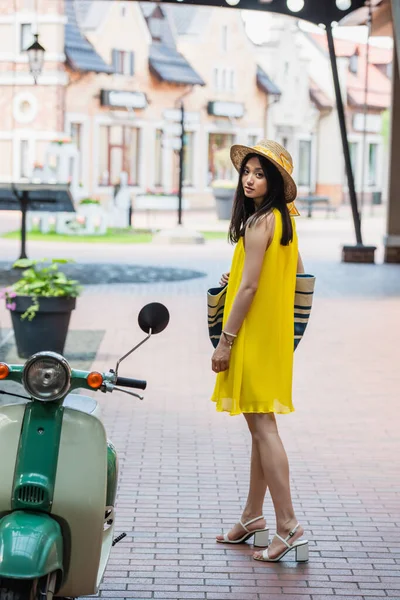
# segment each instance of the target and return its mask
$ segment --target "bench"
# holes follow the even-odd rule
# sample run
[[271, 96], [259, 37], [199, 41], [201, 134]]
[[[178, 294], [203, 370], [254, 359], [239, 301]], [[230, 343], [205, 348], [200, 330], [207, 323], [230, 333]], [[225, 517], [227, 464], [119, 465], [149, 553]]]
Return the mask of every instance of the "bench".
[[332, 204], [328, 196], [321, 196], [311, 195], [309, 196], [302, 196], [297, 198], [296, 203], [299, 207], [303, 206], [307, 208], [307, 217], [311, 219], [313, 210], [320, 208], [325, 209], [327, 213], [327, 217], [331, 212], [336, 212], [336, 207], [332, 205]]

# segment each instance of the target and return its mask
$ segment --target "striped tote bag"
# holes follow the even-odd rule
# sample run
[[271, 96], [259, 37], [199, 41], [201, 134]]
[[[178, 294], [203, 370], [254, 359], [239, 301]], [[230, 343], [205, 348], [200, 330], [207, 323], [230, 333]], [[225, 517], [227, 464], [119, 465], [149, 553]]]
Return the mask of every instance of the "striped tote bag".
[[[315, 283], [315, 276], [308, 274], [297, 274], [296, 278], [296, 282], [294, 306], [294, 350], [296, 349], [305, 332], [311, 312]], [[227, 288], [227, 286], [222, 287], [210, 288], [207, 293], [208, 315], [208, 327], [210, 340], [215, 349], [218, 345], [222, 330], [223, 317]]]
[[294, 306], [294, 350], [296, 349], [305, 332], [311, 312], [315, 283], [315, 276], [308, 274], [297, 274], [296, 278], [296, 282]]

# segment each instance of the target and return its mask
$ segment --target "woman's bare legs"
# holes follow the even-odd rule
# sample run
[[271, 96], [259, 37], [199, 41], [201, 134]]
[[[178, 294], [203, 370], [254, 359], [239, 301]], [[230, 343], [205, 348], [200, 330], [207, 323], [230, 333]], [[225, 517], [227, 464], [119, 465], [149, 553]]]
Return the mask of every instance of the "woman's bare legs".
[[[267, 487], [264, 477], [258, 445], [253, 440], [252, 445], [250, 472], [250, 480], [249, 491], [247, 501], [241, 517], [242, 522], [245, 523], [263, 514], [263, 505]], [[244, 530], [238, 522], [229, 532], [229, 539], [232, 540], [238, 539], [244, 535]], [[250, 531], [254, 529], [263, 529], [266, 525], [266, 521], [261, 519], [248, 526]], [[224, 536], [220, 535], [216, 538], [222, 540]]]
[[[263, 482], [268, 485], [274, 506], [276, 518], [276, 530], [282, 538], [286, 538], [290, 531], [296, 526], [297, 522], [293, 507], [290, 489], [289, 466], [285, 449], [279, 435], [274, 413], [255, 413], [245, 415], [252, 437], [253, 444], [258, 450], [263, 476]], [[275, 537], [268, 550], [270, 558], [276, 558], [286, 547]], [[303, 527], [299, 527], [289, 543], [292, 543], [304, 533]]]

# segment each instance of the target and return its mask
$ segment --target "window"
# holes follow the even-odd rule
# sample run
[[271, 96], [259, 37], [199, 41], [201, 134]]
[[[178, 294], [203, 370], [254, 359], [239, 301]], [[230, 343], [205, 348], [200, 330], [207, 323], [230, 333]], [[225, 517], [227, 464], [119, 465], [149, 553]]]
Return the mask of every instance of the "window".
[[20, 140], [20, 178], [29, 178], [29, 142], [26, 140]]
[[209, 166], [208, 170], [209, 174], [209, 183], [217, 179], [236, 179], [236, 172], [230, 160], [230, 148], [235, 142], [235, 136], [232, 134], [210, 134], [209, 137], [208, 160]]
[[351, 164], [353, 173], [354, 180], [357, 181], [357, 174], [358, 152], [358, 146], [359, 146], [358, 142], [350, 142], [349, 144], [349, 148]]
[[305, 186], [309, 187], [311, 180], [311, 141], [303, 140], [299, 140], [299, 169], [298, 182], [299, 186]]
[[186, 132], [184, 136], [184, 141], [183, 164], [183, 185], [188, 186], [193, 186], [193, 150], [194, 146], [193, 142], [194, 136], [193, 132]]
[[115, 185], [119, 183], [121, 171], [125, 171], [128, 176], [128, 185], [138, 185], [139, 159], [139, 152], [140, 130], [129, 126], [115, 125], [111, 126], [100, 126], [99, 163], [100, 170], [99, 179], [99, 185]]
[[222, 49], [225, 53], [228, 49], [228, 28], [227, 26], [223, 26], [222, 29]]
[[222, 69], [221, 72], [221, 79], [220, 84], [221, 90], [226, 90], [227, 78], [227, 73], [226, 69]]
[[373, 186], [377, 185], [377, 167], [378, 149], [378, 145], [375, 143], [369, 143], [368, 164], [368, 185]]
[[234, 91], [235, 87], [235, 72], [232, 70], [230, 70], [230, 86], [229, 86], [231, 91]]
[[163, 173], [163, 165], [162, 138], [163, 132], [159, 129], [156, 130], [155, 151], [155, 180], [154, 182], [156, 186], [162, 186], [163, 182], [162, 171]]
[[219, 72], [218, 68], [214, 68], [213, 75], [213, 81], [214, 89], [217, 90], [218, 90], [219, 86]]
[[117, 74], [128, 75], [134, 75], [134, 53], [132, 52], [118, 50], [114, 49], [112, 52], [112, 64], [114, 69]]
[[34, 38], [32, 30], [32, 24], [30, 23], [23, 23], [22, 25], [21, 23], [20, 36], [20, 52], [22, 52], [26, 51], [29, 46], [34, 42]]
[[255, 135], [249, 135], [249, 146], [254, 147], [256, 144], [258, 140], [258, 137]]
[[82, 164], [82, 127], [81, 123], [71, 123], [70, 128], [70, 134], [71, 140], [76, 146], [79, 153], [78, 161], [79, 169], [79, 181], [82, 182], [82, 175], [83, 171]]

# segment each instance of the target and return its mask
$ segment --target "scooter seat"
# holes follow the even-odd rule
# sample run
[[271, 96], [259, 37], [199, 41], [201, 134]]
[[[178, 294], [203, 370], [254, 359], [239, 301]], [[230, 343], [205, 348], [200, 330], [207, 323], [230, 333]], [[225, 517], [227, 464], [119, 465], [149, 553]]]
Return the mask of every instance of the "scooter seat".
[[85, 413], [90, 414], [94, 413], [98, 405], [97, 401], [94, 398], [83, 395], [75, 394], [69, 394], [64, 401], [63, 406], [71, 409], [78, 410]]

